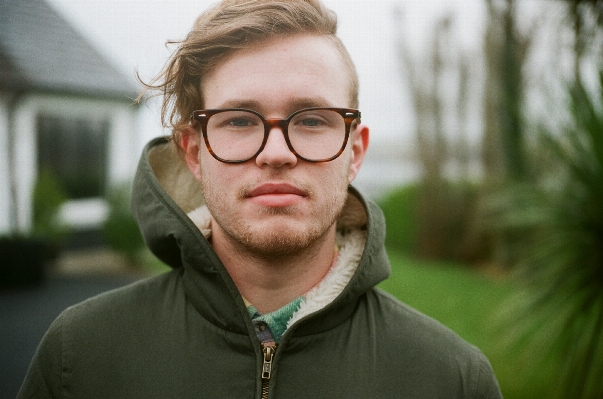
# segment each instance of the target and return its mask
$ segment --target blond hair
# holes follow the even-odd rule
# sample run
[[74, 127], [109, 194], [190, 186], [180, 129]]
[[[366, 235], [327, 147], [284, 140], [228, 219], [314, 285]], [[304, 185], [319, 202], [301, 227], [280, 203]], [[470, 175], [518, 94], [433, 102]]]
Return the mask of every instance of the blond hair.
[[163, 126], [172, 128], [172, 136], [175, 142], [179, 146], [182, 130], [188, 126], [190, 113], [205, 106], [202, 94], [203, 79], [226, 58], [240, 49], [244, 49], [275, 37], [299, 34], [309, 34], [329, 37], [341, 55], [348, 73], [350, 82], [350, 107], [358, 108], [358, 77], [352, 61], [342, 42], [336, 35], [338, 17], [318, 0], [224, 0], [205, 11], [196, 20], [193, 27], [184, 40], [173, 43], [178, 45], [162, 71], [148, 84], [142, 82], [145, 88], [139, 99], [149, 90], [157, 91], [157, 95], [163, 95], [161, 114]]

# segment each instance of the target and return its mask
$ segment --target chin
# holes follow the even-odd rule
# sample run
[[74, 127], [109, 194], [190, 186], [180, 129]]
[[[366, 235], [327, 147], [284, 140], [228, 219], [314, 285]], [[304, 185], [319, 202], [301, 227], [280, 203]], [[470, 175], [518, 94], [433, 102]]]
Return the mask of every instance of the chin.
[[264, 227], [258, 230], [245, 235], [240, 242], [248, 251], [259, 257], [267, 257], [271, 258], [285, 256], [290, 256], [302, 252], [311, 247], [324, 237], [327, 233], [328, 229], [318, 226], [302, 228], [298, 226], [286, 226], [279, 224], [277, 228]]

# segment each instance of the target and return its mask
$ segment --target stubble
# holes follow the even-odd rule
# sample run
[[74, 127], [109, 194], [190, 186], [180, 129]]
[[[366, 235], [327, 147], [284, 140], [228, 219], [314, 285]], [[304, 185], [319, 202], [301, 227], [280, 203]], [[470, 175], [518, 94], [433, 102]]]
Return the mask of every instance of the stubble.
[[296, 182], [292, 183], [303, 189], [307, 196], [303, 201], [310, 206], [305, 208], [307, 213], [303, 218], [302, 208], [296, 205], [287, 207], [271, 208], [261, 208], [254, 218], [260, 219], [262, 223], [256, 223], [251, 220], [246, 220], [245, 215], [240, 210], [244, 201], [248, 200], [249, 184], [239, 189], [234, 197], [228, 198], [229, 194], [206, 178], [202, 178], [202, 186], [207, 205], [216, 223], [233, 246], [235, 248], [257, 258], [273, 260], [301, 253], [325, 238], [336, 221], [342, 210], [347, 198], [347, 177], [339, 174], [321, 183], [325, 185], [322, 190], [315, 190], [311, 187]]

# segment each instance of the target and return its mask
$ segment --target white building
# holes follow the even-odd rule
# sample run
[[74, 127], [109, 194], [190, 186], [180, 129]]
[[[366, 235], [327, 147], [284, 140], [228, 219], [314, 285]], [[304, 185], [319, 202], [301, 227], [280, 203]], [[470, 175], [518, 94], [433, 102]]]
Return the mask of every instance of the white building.
[[70, 200], [63, 209], [64, 219], [76, 227], [87, 227], [97, 225], [102, 221], [107, 210], [102, 198], [111, 185], [128, 180], [132, 177], [138, 157], [136, 143], [136, 118], [138, 107], [132, 104], [138, 92], [133, 82], [125, 77], [93, 48], [82, 36], [42, 0], [0, 0], [0, 234], [17, 231], [28, 232], [32, 223], [32, 192], [37, 178], [42, 170], [51, 170], [69, 194]]

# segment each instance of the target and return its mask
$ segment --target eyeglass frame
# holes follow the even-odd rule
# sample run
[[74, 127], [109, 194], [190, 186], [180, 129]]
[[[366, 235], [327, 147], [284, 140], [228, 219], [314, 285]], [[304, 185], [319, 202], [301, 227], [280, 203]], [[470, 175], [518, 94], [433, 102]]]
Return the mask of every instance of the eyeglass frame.
[[[276, 118], [272, 118], [266, 119], [263, 115], [256, 111], [243, 108], [229, 108], [198, 110], [191, 112], [190, 117], [192, 126], [200, 125], [206, 147], [210, 154], [216, 159], [221, 162], [234, 164], [239, 163], [243, 163], [256, 158], [264, 149], [270, 132], [273, 128], [278, 127], [282, 132], [289, 150], [299, 159], [309, 162], [315, 163], [328, 162], [338, 158], [343, 152], [347, 145], [352, 124], [356, 121], [360, 124], [361, 118], [361, 114], [360, 110], [349, 108], [325, 107], [311, 107], [298, 110], [289, 115], [286, 119]], [[244, 111], [252, 113], [260, 118], [264, 125], [264, 137], [261, 145], [256, 153], [248, 158], [240, 160], [227, 160], [222, 158], [215, 154], [210, 145], [207, 133], [207, 126], [209, 120], [213, 115], [227, 111]], [[345, 125], [345, 135], [342, 146], [336, 154], [329, 158], [318, 160], [314, 160], [306, 158], [297, 153], [293, 147], [289, 138], [288, 127], [291, 120], [300, 113], [314, 110], [327, 110], [336, 112], [343, 117]]]

